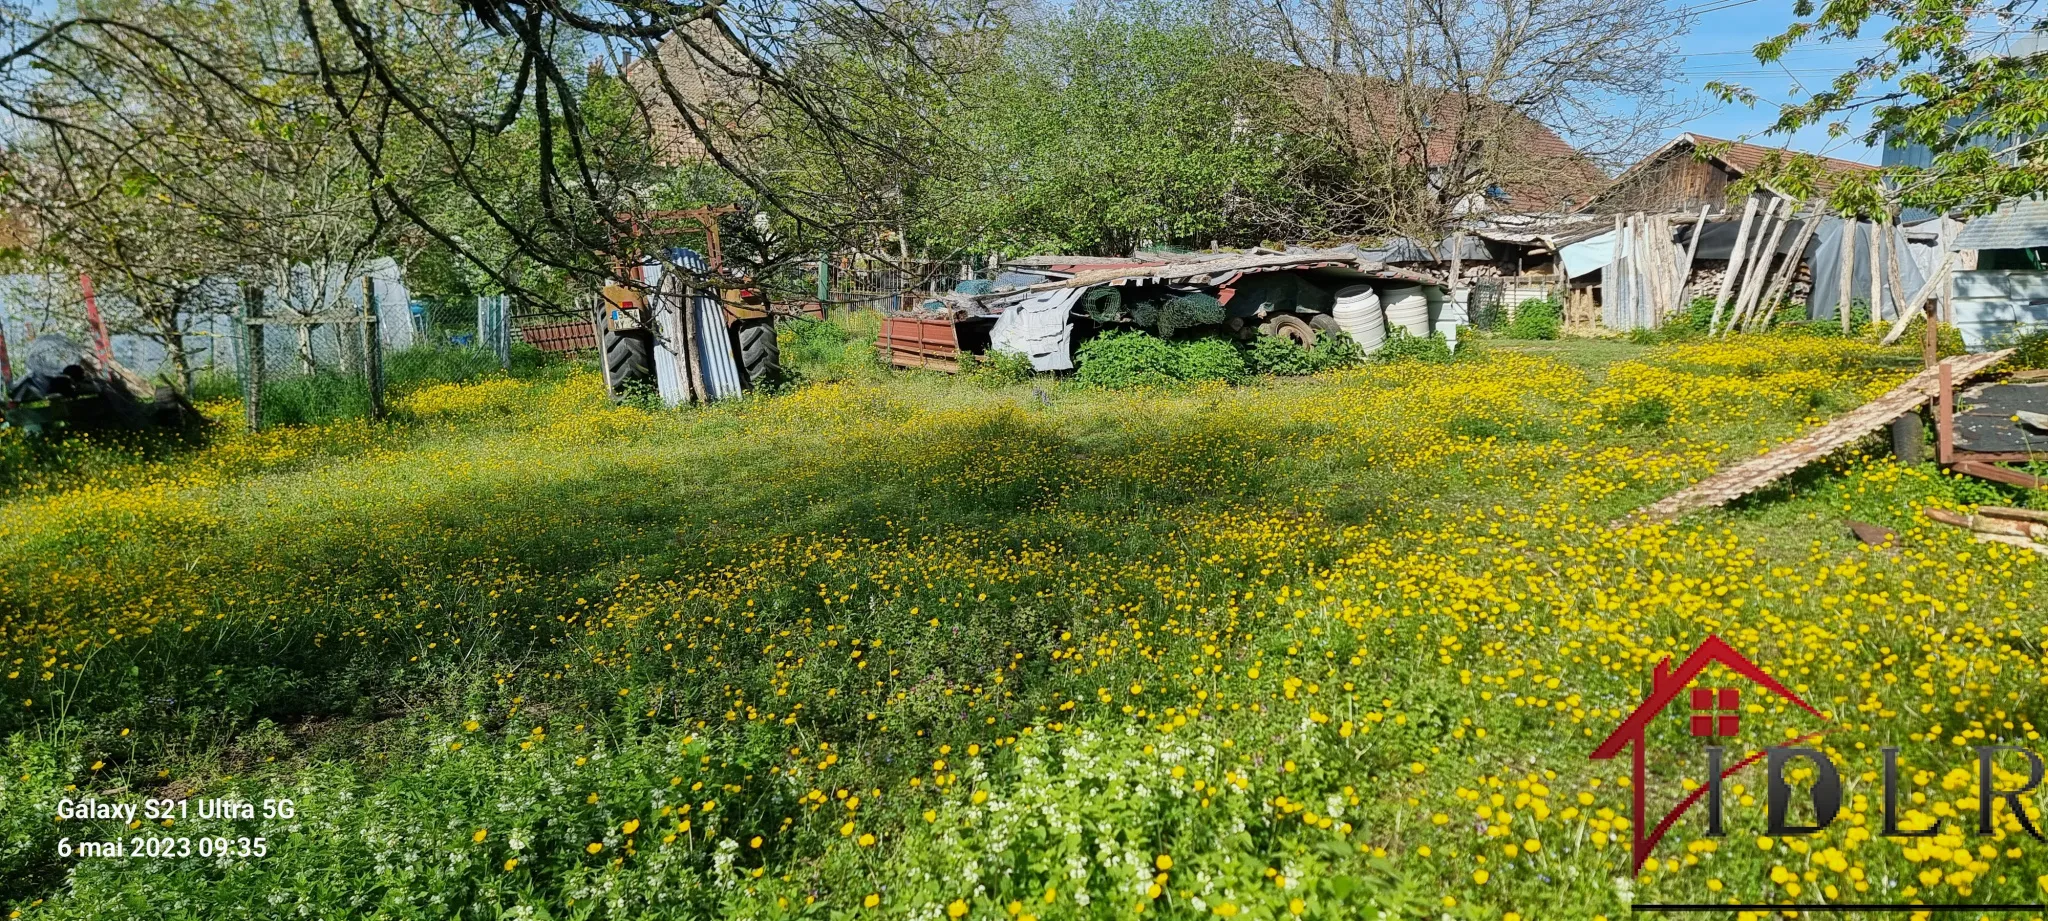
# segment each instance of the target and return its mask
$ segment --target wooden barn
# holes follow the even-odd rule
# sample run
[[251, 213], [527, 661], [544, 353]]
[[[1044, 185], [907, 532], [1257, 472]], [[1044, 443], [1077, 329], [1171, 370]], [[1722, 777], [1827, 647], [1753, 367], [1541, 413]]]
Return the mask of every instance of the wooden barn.
[[[1728, 207], [1729, 185], [1774, 157], [1786, 157], [1789, 151], [1686, 133], [1668, 142], [1627, 169], [1586, 205], [1585, 211], [1604, 214], [1655, 213], [1698, 213], [1703, 207], [1719, 213]], [[1823, 173], [1872, 172], [1878, 167], [1852, 161], [1822, 157]], [[1702, 148], [1714, 151], [1703, 159], [1697, 154]], [[1780, 195], [1774, 190], [1766, 189], [1760, 195]]]

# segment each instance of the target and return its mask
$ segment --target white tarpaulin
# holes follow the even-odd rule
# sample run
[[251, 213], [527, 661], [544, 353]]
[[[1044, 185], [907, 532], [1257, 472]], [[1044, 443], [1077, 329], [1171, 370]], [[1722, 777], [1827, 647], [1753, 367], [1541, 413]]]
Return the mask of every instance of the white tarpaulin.
[[1615, 247], [1615, 232], [1609, 231], [1599, 235], [1562, 247], [1559, 254], [1565, 268], [1566, 276], [1574, 278], [1604, 268], [1613, 260]]
[[991, 350], [1026, 355], [1035, 371], [1055, 371], [1070, 370], [1074, 367], [1069, 346], [1072, 328], [1070, 312], [1086, 288], [1070, 287], [1038, 292], [1010, 304], [997, 319], [991, 331]]

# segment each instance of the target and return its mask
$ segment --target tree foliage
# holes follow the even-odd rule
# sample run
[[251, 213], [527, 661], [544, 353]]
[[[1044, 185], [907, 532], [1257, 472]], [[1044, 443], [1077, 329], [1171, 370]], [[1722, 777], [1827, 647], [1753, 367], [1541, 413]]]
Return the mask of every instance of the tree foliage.
[[[1780, 105], [1768, 133], [1783, 134], [1822, 124], [1833, 138], [1857, 135], [1865, 144], [1924, 144], [1933, 155], [1929, 166], [1893, 166], [1878, 173], [1837, 176], [1828, 197], [1830, 206], [1845, 213], [1876, 214], [1903, 207], [1985, 213], [2006, 199], [2048, 193], [2048, 43], [2040, 40], [2048, 12], [2037, 0], [1985, 4], [1891, 0], [1799, 0], [1793, 9], [1798, 22], [1753, 49], [1758, 62], [1773, 64], [1805, 47], [1858, 40], [1866, 31], [1881, 30], [1882, 45], [1804, 100]], [[1822, 170], [1814, 157], [1782, 156], [1746, 177], [1751, 182], [1770, 182], [1801, 196], [1814, 192]], [[1759, 96], [1741, 85], [1717, 82], [1709, 86], [1724, 99], [1756, 105]], [[1854, 133], [1850, 121], [1867, 116], [1868, 127]]]

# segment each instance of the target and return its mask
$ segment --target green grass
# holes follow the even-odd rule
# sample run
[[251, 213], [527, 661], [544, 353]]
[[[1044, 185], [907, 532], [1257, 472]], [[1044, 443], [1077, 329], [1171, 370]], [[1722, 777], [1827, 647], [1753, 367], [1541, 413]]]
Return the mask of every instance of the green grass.
[[[1585, 756], [1640, 691], [1653, 660], [1718, 631], [1856, 727], [1839, 736], [1844, 763], [1869, 768], [1861, 743], [1901, 743], [1914, 770], [1962, 766], [1948, 737], [2013, 738], [2038, 709], [2039, 561], [1920, 524], [1915, 505], [2010, 496], [1854, 450], [1753, 500], [1669, 528], [1609, 529], [1608, 521], [1795, 430], [1820, 404], [1847, 406], [1899, 376], [1895, 355], [1852, 344], [1749, 340], [1703, 347], [1493, 342], [1474, 360], [1383, 365], [1310, 378], [1115, 394], [1039, 378], [1007, 385], [873, 368], [857, 336], [809, 331], [798, 367], [813, 384], [674, 413], [607, 404], [587, 369], [406, 387], [387, 426], [347, 420], [125, 454], [78, 454], [93, 477], [53, 477], [0, 502], [0, 722], [12, 766], [0, 780], [0, 909], [23, 917], [878, 917], [1071, 918], [1166, 916], [1547, 918], [1625, 915], [1626, 860], [1598, 809], [1626, 811], [1622, 765]], [[268, 857], [126, 861], [59, 857], [58, 842], [129, 834], [110, 822], [51, 822], [58, 799], [79, 794], [292, 798], [294, 818], [180, 823], [186, 832], [267, 838]], [[1732, 801], [1724, 852], [1636, 884], [1645, 899], [1789, 898], [1768, 867], [1808, 861], [1753, 844], [1762, 810]], [[1890, 842], [1864, 842], [1847, 856], [1889, 900], [1921, 869]], [[1978, 884], [1981, 898], [2021, 898], [2048, 863], [2030, 844]], [[1901, 549], [1867, 550], [1834, 522], [1847, 516], [1900, 529]], [[1766, 734], [1795, 726], [1796, 714], [1764, 706], [1745, 723]]]

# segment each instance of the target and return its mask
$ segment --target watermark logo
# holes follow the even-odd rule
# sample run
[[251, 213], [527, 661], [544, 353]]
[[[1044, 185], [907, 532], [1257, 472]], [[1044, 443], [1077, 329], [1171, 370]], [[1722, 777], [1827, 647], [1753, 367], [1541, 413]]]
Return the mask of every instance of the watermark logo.
[[[1825, 715], [1720, 638], [1710, 635], [1674, 668], [1668, 656], [1654, 665], [1649, 693], [1590, 755], [1593, 760], [1612, 760], [1627, 753], [1631, 760], [1632, 871], [1639, 874], [1659, 843], [1692, 808], [1704, 804], [1707, 837], [1725, 837], [1722, 791], [1724, 780], [1760, 761], [1765, 765], [1767, 834], [1778, 837], [1814, 834], [1830, 826], [1842, 808], [1842, 786], [1839, 768], [1824, 750], [1808, 745], [1839, 728]], [[1977, 835], [1993, 835], [1995, 806], [2002, 801], [2022, 831], [2046, 842], [2022, 797], [2042, 786], [2044, 761], [2036, 752], [2011, 746], [1975, 746], [1978, 786]], [[1676, 804], [1653, 822], [1648, 809], [1651, 726], [1668, 712], [1684, 721], [1686, 736], [1704, 751], [1656, 752], [1658, 762], [1695, 763], [1703, 755], [1707, 782], [1683, 794]], [[1777, 699], [1811, 717], [1811, 728], [1784, 744], [1764, 746], [1729, 764], [1726, 745], [1742, 734], [1742, 708], [1759, 697]], [[1939, 823], [1911, 829], [1901, 826], [1898, 805], [1898, 747], [1880, 747], [1883, 760], [1883, 837], [1918, 838], [1939, 834]], [[1997, 910], [2042, 910], [2042, 905], [1835, 904], [1809, 907], [1883, 912], [1956, 909]], [[1792, 824], [1795, 791], [1786, 776], [1794, 763], [1811, 764], [1811, 824]], [[1685, 911], [1776, 910], [1803, 907], [1779, 904], [1637, 905], [1636, 911]], [[2000, 754], [2018, 754], [2026, 759], [2029, 771], [2025, 782], [2008, 789], [1998, 787], [1996, 767]], [[1746, 684], [1711, 687], [1689, 687], [1712, 665], [1719, 665]]]

